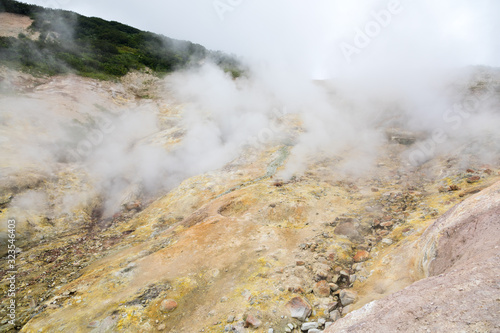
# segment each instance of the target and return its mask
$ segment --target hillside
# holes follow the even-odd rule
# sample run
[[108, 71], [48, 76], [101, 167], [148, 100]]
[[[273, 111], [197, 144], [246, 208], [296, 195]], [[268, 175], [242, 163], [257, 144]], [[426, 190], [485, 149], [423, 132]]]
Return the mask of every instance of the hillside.
[[153, 332], [188, 333], [410, 333], [446, 332], [489, 333], [500, 331], [500, 69], [486, 66], [453, 67], [428, 73], [417, 66], [391, 78], [391, 71], [377, 71], [363, 75], [313, 80], [280, 59], [278, 66], [256, 64], [240, 75], [243, 66], [234, 58], [189, 42], [179, 41], [122, 24], [60, 10], [51, 10], [14, 1], [0, 0], [0, 304], [0, 333], [72, 332], [76, 333]]
[[[150, 171], [165, 151], [172, 153], [190, 137], [183, 119], [189, 116], [189, 107], [167, 88], [172, 84], [147, 74], [129, 73], [118, 82], [102, 81], [74, 76], [36, 77], [3, 68], [1, 74], [2, 158], [0, 185], [2, 204], [1, 219], [13, 216], [17, 219], [18, 270], [17, 323], [22, 332], [54, 331], [91, 332], [272, 332], [299, 332], [303, 324], [322, 327], [338, 320], [338, 326], [352, 332], [388, 331], [383, 322], [366, 322], [365, 318], [385, 316], [387, 323], [410, 322], [420, 327], [415, 318], [396, 318], [398, 303], [415, 306], [413, 282], [447, 286], [445, 297], [466, 303], [466, 320], [481, 332], [493, 332], [500, 322], [486, 314], [498, 311], [498, 303], [487, 304], [483, 288], [498, 298], [491, 283], [498, 248], [491, 245], [498, 240], [498, 215], [479, 235], [467, 229], [453, 236], [458, 227], [467, 222], [472, 213], [479, 218], [483, 207], [498, 207], [498, 186], [486, 189], [500, 179], [498, 165], [485, 165], [466, 152], [451, 151], [416, 169], [406, 168], [404, 159], [397, 158], [416, 138], [410, 133], [392, 131], [377, 156], [377, 166], [360, 176], [352, 177], [333, 171], [345, 162], [319, 154], [309, 163], [307, 172], [286, 182], [276, 176], [290, 160], [291, 143], [271, 142], [241, 150], [236, 158], [209, 172], [196, 173], [157, 192], [146, 192], [148, 176], [158, 183], [172, 175], [175, 165], [168, 175]], [[431, 309], [421, 312], [428, 324], [453, 329], [468, 327], [459, 317], [453, 325], [443, 321], [454, 309], [435, 291], [424, 294], [439, 308], [442, 317], [434, 318]], [[97, 142], [85, 160], [68, 159], [98, 128], [104, 133], [103, 141]], [[292, 138], [300, 134], [302, 127], [293, 114], [281, 116], [285, 132]], [[461, 249], [461, 265], [450, 252], [463, 235], [467, 242]], [[5, 319], [0, 326], [2, 332], [14, 331]], [[9, 298], [2, 296], [2, 309], [6, 309]], [[109, 167], [98, 162], [111, 157]], [[441, 266], [428, 268], [433, 258]], [[459, 266], [460, 273], [443, 274]], [[147, 172], [139, 176], [136, 170], [146, 167]], [[7, 290], [7, 280], [3, 280], [1, 290]], [[472, 275], [462, 273], [472, 269], [478, 271]], [[359, 322], [369, 328], [356, 329]], [[479, 307], [488, 305], [487, 313]], [[116, 204], [110, 212], [106, 206]], [[156, 96], [145, 100], [142, 95]], [[451, 283], [464, 289], [453, 289]]]
[[[71, 72], [79, 75], [104, 79], [123, 76], [131, 70], [137, 70], [148, 68], [159, 74], [166, 73], [210, 59], [226, 70], [238, 75], [238, 62], [233, 58], [219, 52], [209, 51], [203, 46], [186, 41], [175, 40], [164, 36], [144, 31], [116, 22], [112, 22], [94, 17], [86, 17], [69, 11], [48, 9], [11, 0], [1, 0], [0, 5], [0, 26], [5, 26], [4, 33], [0, 34], [0, 64], [5, 64], [28, 72], [52, 75]], [[31, 24], [27, 27], [9, 28], [15, 25], [15, 13], [21, 26], [31, 19]]]

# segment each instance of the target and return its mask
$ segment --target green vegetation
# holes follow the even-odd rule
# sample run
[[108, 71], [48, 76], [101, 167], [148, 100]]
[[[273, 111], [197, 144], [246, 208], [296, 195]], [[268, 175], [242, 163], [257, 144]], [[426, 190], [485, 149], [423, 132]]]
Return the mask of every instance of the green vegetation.
[[103, 79], [109, 79], [119, 77], [134, 69], [149, 68], [159, 74], [164, 74], [189, 65], [195, 65], [208, 58], [235, 77], [242, 75], [237, 60], [220, 52], [209, 51], [203, 46], [186, 41], [175, 40], [164, 36], [144, 31], [116, 22], [93, 17], [86, 17], [69, 11], [48, 9], [11, 0], [0, 0], [0, 11], [29, 16], [34, 21], [28, 30], [39, 33], [38, 40], [32, 40], [22, 33], [17, 37], [0, 37], [0, 64], [6, 64], [35, 74], [39, 73], [52, 75], [69, 72], [75, 72], [80, 75]]

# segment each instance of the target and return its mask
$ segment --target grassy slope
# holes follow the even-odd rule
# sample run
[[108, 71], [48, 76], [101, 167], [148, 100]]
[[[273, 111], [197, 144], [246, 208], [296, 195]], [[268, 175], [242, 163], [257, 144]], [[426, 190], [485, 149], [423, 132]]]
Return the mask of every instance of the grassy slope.
[[145, 32], [123, 24], [94, 17], [86, 17], [69, 11], [48, 9], [11, 0], [0, 0], [0, 11], [30, 16], [34, 21], [29, 29], [40, 34], [39, 40], [32, 40], [21, 34], [17, 37], [0, 37], [0, 64], [6, 64], [29, 72], [53, 75], [71, 71], [81, 75], [104, 79], [122, 76], [130, 70], [148, 67], [160, 74], [170, 72], [207, 58], [211, 59], [235, 76], [239, 75], [238, 64], [235, 59], [222, 53], [210, 51], [203, 46], [186, 41], [180, 41], [149, 32]]

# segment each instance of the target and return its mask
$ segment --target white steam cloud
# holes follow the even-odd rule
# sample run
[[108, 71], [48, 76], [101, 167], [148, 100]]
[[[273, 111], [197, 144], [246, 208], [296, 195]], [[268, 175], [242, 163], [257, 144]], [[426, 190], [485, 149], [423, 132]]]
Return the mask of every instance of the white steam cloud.
[[[268, 143], [292, 145], [291, 154], [279, 176], [285, 179], [304, 173], [316, 156], [345, 156], [344, 171], [359, 173], [369, 168], [377, 160], [379, 147], [386, 141], [385, 131], [389, 126], [425, 134], [416, 145], [410, 146], [403, 156], [409, 167], [416, 167], [439, 153], [470, 146], [477, 157], [496, 162], [500, 153], [498, 97], [500, 78], [497, 70], [489, 67], [473, 68], [467, 66], [496, 66], [500, 57], [497, 37], [500, 33], [499, 4], [493, 1], [377, 1], [270, 2], [257, 1], [246, 3], [225, 14], [227, 19], [217, 23], [221, 33], [216, 35], [225, 48], [243, 55], [249, 69], [245, 75], [235, 80], [214, 65], [208, 63], [198, 68], [175, 73], [166, 78], [165, 87], [183, 107], [180, 119], [167, 126], [159, 125], [158, 109], [150, 106], [126, 111], [112, 117], [112, 127], [86, 155], [82, 163], [107, 200], [109, 214], [118, 209], [121, 203], [142, 193], [169, 189], [188, 177], [220, 168], [240, 155], [247, 146], [276, 120], [295, 122], [297, 130], [284, 129], [274, 130]], [[181, 141], [167, 149], [156, 141], [162, 134], [171, 137], [181, 133]], [[51, 133], [59, 138], [64, 138], [59, 127]], [[287, 110], [277, 116], [276, 109]]]

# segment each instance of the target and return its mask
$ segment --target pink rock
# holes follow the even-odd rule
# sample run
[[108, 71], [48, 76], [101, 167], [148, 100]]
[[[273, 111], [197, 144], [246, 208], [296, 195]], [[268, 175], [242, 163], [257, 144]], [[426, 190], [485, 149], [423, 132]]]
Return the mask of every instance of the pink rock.
[[245, 322], [245, 327], [249, 327], [258, 328], [261, 326], [262, 322], [258, 319], [255, 317], [251, 315], [248, 315]]
[[330, 294], [330, 287], [326, 280], [321, 280], [315, 284], [313, 290], [314, 294], [318, 297], [328, 297]]
[[312, 309], [308, 302], [301, 297], [295, 297], [289, 301], [286, 305], [290, 312], [291, 317], [294, 318], [304, 321], [309, 317], [312, 311]]
[[166, 299], [162, 301], [160, 305], [160, 309], [165, 312], [168, 312], [173, 310], [177, 308], [178, 304], [174, 300], [170, 299]]

